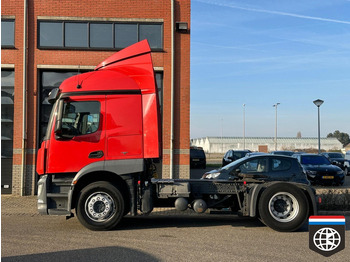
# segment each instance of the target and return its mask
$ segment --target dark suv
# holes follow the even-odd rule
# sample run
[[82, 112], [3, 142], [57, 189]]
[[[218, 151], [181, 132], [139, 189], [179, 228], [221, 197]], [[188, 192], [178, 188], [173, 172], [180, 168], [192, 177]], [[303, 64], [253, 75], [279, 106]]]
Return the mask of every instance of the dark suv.
[[298, 160], [304, 169], [306, 173], [308, 178], [312, 184], [331, 185], [335, 184], [336, 185], [343, 185], [344, 181], [344, 171], [337, 166], [331, 164], [331, 163], [325, 156], [316, 154], [297, 154], [299, 155], [294, 155]]
[[202, 148], [195, 147], [191, 147], [190, 150], [190, 167], [192, 168], [196, 168], [196, 167], [205, 169], [206, 167], [206, 157], [204, 152]]
[[224, 166], [232, 162], [241, 158], [245, 157], [247, 153], [251, 153], [251, 151], [249, 150], [231, 150], [227, 151], [222, 160], [222, 166]]
[[332, 164], [338, 166], [343, 170], [345, 175], [349, 175], [350, 169], [350, 161], [345, 159], [344, 155], [338, 152], [327, 152], [321, 154], [323, 155], [329, 159]]

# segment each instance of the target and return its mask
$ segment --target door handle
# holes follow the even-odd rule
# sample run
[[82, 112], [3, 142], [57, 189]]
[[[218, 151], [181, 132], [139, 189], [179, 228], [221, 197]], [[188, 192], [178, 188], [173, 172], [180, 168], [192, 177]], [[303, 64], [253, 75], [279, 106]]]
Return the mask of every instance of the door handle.
[[89, 158], [100, 158], [104, 156], [104, 155], [103, 151], [95, 151], [93, 152], [92, 152], [89, 154]]

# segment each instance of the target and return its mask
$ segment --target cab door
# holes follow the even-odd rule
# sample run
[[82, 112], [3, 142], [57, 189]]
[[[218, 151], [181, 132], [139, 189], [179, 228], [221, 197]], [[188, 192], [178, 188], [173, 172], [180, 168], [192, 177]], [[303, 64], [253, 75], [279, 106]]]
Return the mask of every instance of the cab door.
[[84, 167], [98, 161], [104, 161], [105, 157], [105, 94], [98, 96], [76, 96], [62, 99], [58, 108], [56, 116], [61, 114], [60, 120], [62, 119], [60, 131], [55, 133], [55, 129], [58, 124], [55, 118], [52, 130], [48, 148], [47, 169], [49, 173], [62, 173], [77, 172]]

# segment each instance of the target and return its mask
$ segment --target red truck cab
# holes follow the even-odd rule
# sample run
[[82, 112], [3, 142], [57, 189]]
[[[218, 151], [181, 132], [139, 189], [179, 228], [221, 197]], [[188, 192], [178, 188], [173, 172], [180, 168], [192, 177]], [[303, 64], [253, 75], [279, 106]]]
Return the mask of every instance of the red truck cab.
[[115, 186], [121, 191], [130, 194], [132, 200], [123, 203], [126, 212], [131, 211], [135, 214], [137, 203], [132, 199], [135, 195], [135, 185], [147, 167], [147, 161], [160, 157], [159, 103], [150, 50], [147, 39], [120, 51], [105, 60], [96, 67], [94, 71], [74, 76], [65, 80], [58, 89], [52, 91], [48, 100], [54, 103], [46, 134], [37, 155], [37, 171], [41, 178], [38, 184], [38, 202], [39, 212], [46, 214], [62, 214], [71, 215], [71, 209], [76, 208], [79, 192], [85, 187], [95, 181], [105, 181]]

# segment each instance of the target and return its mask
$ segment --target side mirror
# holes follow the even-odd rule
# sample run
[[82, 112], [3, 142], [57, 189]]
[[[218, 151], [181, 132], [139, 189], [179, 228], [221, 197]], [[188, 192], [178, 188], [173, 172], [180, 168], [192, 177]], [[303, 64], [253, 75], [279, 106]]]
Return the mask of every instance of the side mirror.
[[54, 104], [57, 99], [59, 95], [60, 91], [58, 88], [54, 88], [49, 94], [48, 101], [50, 104]]
[[55, 124], [55, 128], [54, 131], [55, 135], [60, 136], [61, 136], [62, 132], [62, 122], [63, 106], [63, 100], [60, 100], [58, 106], [56, 118]]
[[241, 169], [237, 168], [236, 170], [235, 168], [235, 174], [237, 174], [241, 173]]

